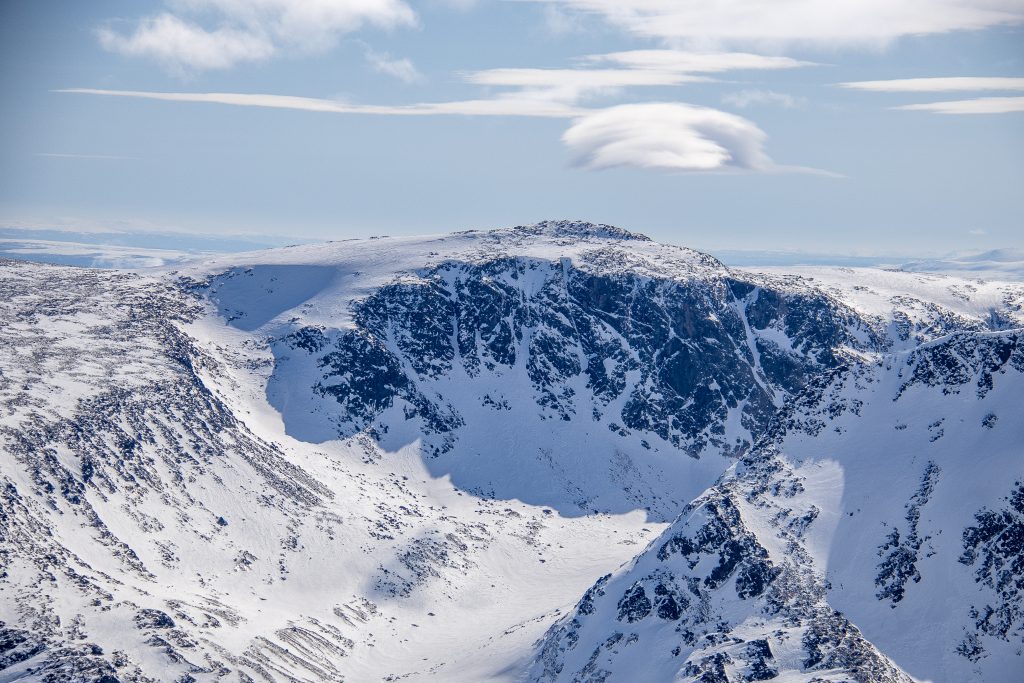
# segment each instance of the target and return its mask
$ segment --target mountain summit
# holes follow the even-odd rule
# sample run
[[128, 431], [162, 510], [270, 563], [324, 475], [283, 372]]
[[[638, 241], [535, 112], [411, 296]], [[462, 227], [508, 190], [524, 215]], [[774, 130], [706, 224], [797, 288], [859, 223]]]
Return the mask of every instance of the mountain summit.
[[642, 241], [651, 242], [650, 238], [645, 235], [628, 231], [615, 226], [604, 224], [596, 224], [584, 221], [572, 220], [547, 220], [536, 224], [486, 231], [472, 230], [457, 234], [485, 237], [501, 237], [507, 234], [522, 236], [540, 236], [549, 237], [614, 239]]

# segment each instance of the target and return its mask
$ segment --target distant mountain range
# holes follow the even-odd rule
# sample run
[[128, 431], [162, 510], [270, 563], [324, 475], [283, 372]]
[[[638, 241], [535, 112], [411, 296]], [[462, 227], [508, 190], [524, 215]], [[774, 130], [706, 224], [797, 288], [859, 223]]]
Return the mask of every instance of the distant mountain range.
[[[170, 265], [208, 258], [223, 253], [234, 253], [278, 247], [296, 243], [320, 243], [316, 240], [277, 236], [247, 236], [243, 235], [214, 237], [180, 232], [129, 231], [88, 232], [46, 229], [0, 228], [0, 257], [54, 264], [104, 268], [135, 269]], [[716, 249], [708, 252], [727, 265], [736, 267], [829, 266], [879, 268], [951, 274], [977, 279], [1024, 280], [1024, 250], [1007, 248], [928, 258], [892, 255], [851, 255], [800, 251]]]
[[912, 261], [900, 266], [905, 270], [923, 272], [941, 272], [959, 274], [972, 277], [1004, 278], [1017, 280], [1024, 279], [1024, 250], [1016, 249], [998, 249], [977, 254], [960, 256], [946, 259]]

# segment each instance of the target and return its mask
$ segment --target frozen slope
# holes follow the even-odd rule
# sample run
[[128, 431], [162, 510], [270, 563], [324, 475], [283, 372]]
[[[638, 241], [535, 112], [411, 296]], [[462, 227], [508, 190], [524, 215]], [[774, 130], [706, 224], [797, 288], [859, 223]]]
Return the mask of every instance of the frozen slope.
[[[962, 281], [912, 274], [837, 271], [809, 277], [735, 271], [696, 251], [661, 245], [610, 226], [556, 222], [503, 230], [432, 237], [359, 240], [235, 255], [174, 270], [129, 274], [6, 262], [0, 265], [0, 444], [0, 680], [340, 680], [515, 681], [535, 676], [535, 644], [596, 580], [629, 562], [690, 503], [733, 466], [764, 457], [753, 445], [780, 438], [779, 421], [791, 408], [824, 410], [821, 377], [842, 381], [958, 333], [974, 336], [1021, 326], [1021, 286], [994, 284], [973, 291]], [[883, 617], [839, 605], [835, 578], [801, 577], [813, 590], [813, 619], [792, 628], [846, 628], [856, 651], [884, 670], [923, 675], [888, 638]], [[838, 549], [814, 524], [806, 554], [817, 562]], [[971, 493], [968, 524], [983, 506], [1002, 511], [1009, 489], [995, 497]], [[805, 487], [816, 496], [833, 497], [837, 465]], [[1014, 661], [979, 634], [988, 661]], [[915, 614], [910, 589], [891, 614]], [[980, 532], [972, 583], [986, 562]], [[762, 540], [774, 558], [787, 551]], [[1020, 430], [1011, 418], [997, 429]]]
[[1019, 421], [1024, 388], [1024, 353], [1019, 330], [1000, 332], [959, 333], [840, 372], [787, 407], [772, 433], [700, 497], [630, 565], [596, 583], [577, 606], [540, 642], [532, 676], [544, 681], [653, 680], [853, 680], [1016, 681], [1021, 670], [1024, 515], [1024, 432]]
[[388, 676], [445, 680], [509, 680], [557, 608], [603, 572], [630, 558], [655, 529], [640, 512], [564, 518], [549, 509], [468, 495], [428, 472], [415, 446], [388, 452], [364, 435], [317, 445], [290, 439], [263, 395], [264, 374], [273, 360], [264, 344], [202, 316], [201, 303], [158, 281], [94, 271], [4, 263], [3, 449], [0, 518], [0, 680], [220, 680], [379, 680]]

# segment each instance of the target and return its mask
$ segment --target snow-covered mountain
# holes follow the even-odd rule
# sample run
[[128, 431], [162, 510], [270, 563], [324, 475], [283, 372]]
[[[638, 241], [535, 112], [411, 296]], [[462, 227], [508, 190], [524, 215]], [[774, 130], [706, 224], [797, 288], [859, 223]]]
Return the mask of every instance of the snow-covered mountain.
[[1021, 667], [1024, 518], [1022, 401], [1024, 285], [870, 269], [802, 269], [799, 274], [732, 270], [706, 255], [604, 225], [551, 221], [532, 226], [430, 237], [356, 240], [233, 255], [170, 269], [125, 273], [12, 262], [0, 263], [0, 444], [0, 681], [27, 680], [423, 680], [456, 681], [1013, 680]]

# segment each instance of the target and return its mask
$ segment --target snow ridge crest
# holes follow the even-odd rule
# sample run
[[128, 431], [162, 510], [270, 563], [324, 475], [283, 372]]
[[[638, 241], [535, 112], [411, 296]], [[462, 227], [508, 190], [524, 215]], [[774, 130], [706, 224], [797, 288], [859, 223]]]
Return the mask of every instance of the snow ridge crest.
[[[629, 231], [616, 226], [579, 220], [545, 220], [531, 225], [521, 225], [508, 228], [502, 228], [487, 232], [498, 235], [509, 233], [518, 236], [533, 236], [563, 238], [604, 239], [613, 239], [617, 240], [651, 242], [651, 238], [643, 234]], [[473, 234], [481, 232], [477, 230], [471, 230], [460, 234]]]

